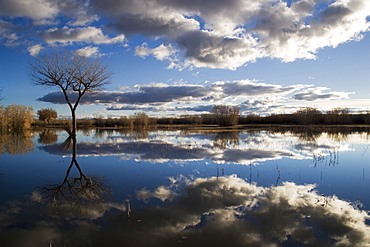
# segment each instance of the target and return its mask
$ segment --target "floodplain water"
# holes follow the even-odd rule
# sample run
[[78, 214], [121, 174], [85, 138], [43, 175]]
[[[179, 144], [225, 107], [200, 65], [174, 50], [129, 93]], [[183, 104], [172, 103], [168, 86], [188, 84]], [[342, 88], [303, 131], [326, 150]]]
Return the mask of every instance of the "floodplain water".
[[167, 130], [145, 131], [109, 130], [94, 129], [79, 131], [76, 138], [70, 138], [65, 132], [49, 129], [13, 135], [0, 135], [0, 246], [148, 246], [370, 246], [370, 133], [366, 131], [330, 131], [292, 130], [278, 131], [254, 129], [228, 132]]

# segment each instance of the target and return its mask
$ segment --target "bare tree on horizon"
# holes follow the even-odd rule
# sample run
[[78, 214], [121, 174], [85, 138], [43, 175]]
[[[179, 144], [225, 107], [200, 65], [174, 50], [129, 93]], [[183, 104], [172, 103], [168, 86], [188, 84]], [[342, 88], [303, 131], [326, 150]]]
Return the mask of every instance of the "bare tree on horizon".
[[110, 83], [109, 79], [112, 73], [107, 70], [107, 65], [102, 65], [100, 59], [94, 59], [81, 56], [76, 53], [66, 50], [55, 50], [54, 52], [48, 53], [44, 53], [34, 59], [34, 61], [30, 62], [30, 69], [29, 74], [32, 81], [37, 85], [41, 85], [51, 87], [58, 87], [62, 92], [71, 112], [72, 120], [72, 125], [69, 134], [72, 136], [76, 136], [77, 127], [76, 118], [76, 110], [84, 94], [90, 92], [103, 89], [105, 85]]

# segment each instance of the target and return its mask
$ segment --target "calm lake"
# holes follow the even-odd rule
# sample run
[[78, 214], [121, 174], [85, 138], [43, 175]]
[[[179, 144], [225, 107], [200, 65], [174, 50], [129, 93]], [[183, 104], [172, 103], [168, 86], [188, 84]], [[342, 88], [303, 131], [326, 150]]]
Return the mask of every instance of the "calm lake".
[[170, 130], [144, 131], [93, 130], [79, 131], [76, 139], [70, 138], [64, 131], [48, 130], [0, 136], [0, 246], [60, 247], [82, 246], [370, 246], [370, 133], [360, 129], [351, 129], [321, 132], [303, 128], [305, 130], [250, 130], [223, 132], [211, 132]]

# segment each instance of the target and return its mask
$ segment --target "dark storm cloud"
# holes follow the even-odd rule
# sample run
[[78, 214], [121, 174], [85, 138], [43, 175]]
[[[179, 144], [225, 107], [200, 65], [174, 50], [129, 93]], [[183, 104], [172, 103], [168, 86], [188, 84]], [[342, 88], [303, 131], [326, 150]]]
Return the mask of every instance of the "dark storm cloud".
[[[53, 92], [49, 93], [40, 98], [36, 99], [39, 101], [45, 102], [49, 102], [55, 104], [64, 104], [66, 103], [65, 98], [62, 92]], [[75, 101], [77, 98], [78, 97], [73, 97], [73, 95], [70, 95], [71, 101]]]
[[[214, 83], [209, 86], [195, 85], [174, 85], [158, 84], [138, 86], [136, 87], [136, 91], [122, 92], [117, 91], [113, 92], [104, 91], [100, 92], [92, 92], [84, 95], [80, 103], [85, 105], [92, 104], [161, 104], [181, 100], [183, 101], [192, 99], [202, 101], [220, 100], [225, 97], [240, 96], [252, 96], [268, 94], [287, 94], [304, 86], [300, 85], [296, 85], [288, 87], [283, 87], [279, 85], [271, 85], [262, 83], [258, 83], [247, 80], [242, 81], [228, 82], [218, 82]], [[40, 101], [62, 104], [65, 103], [64, 97], [61, 92], [52, 92], [38, 99]]]
[[231, 83], [220, 83], [219, 86], [221, 88], [225, 95], [235, 96], [242, 95], [255, 96], [267, 94], [287, 94], [306, 86], [302, 85], [296, 85], [287, 87], [283, 87], [280, 85], [268, 84], [255, 82], [247, 80], [242, 81], [235, 81]]
[[[118, 103], [127, 104], [138, 104], [161, 103], [171, 102], [175, 100], [180, 100], [188, 98], [198, 98], [205, 97], [209, 92], [205, 87], [196, 85], [168, 86], [170, 85], [155, 84], [157, 85], [153, 85], [139, 86], [138, 91], [128, 92], [107, 92], [109, 91], [87, 93], [82, 99], [80, 103], [85, 105], [101, 103], [102, 104], [113, 104], [111, 103], [120, 104]], [[46, 95], [38, 99], [40, 101], [55, 103], [61, 104], [65, 102], [63, 94], [60, 92], [54, 92]]]
[[340, 22], [353, 11], [344, 6], [337, 5], [335, 6], [330, 6], [322, 12], [321, 19], [322, 22], [331, 25], [335, 25], [339, 22]]
[[[100, 104], [109, 105], [105, 110], [114, 111], [122, 110], [133, 111], [164, 112], [169, 111], [180, 113], [189, 112], [211, 112], [214, 105], [221, 104], [225, 104], [225, 100], [227, 100], [226, 104], [239, 105], [242, 114], [247, 114], [255, 112], [265, 112], [283, 107], [283, 103], [290, 99], [289, 94], [299, 91], [293, 97], [294, 100], [307, 101], [313, 101], [323, 99], [329, 100], [347, 98], [350, 93], [342, 92], [330, 92], [324, 93], [323, 90], [330, 90], [327, 88], [307, 88], [309, 85], [298, 84], [285, 87], [280, 85], [263, 83], [247, 80], [240, 80], [231, 82], [216, 82], [209, 85], [188, 85], [186, 84], [178, 85], [156, 84], [137, 86], [126, 91], [109, 91], [91, 92], [86, 94], [82, 97], [81, 104], [86, 105]], [[52, 92], [38, 99], [40, 101], [61, 104], [65, 104], [65, 100], [62, 92]], [[77, 99], [73, 93], [71, 95], [71, 101]]]
[[51, 43], [71, 44], [75, 42], [85, 43], [104, 44], [111, 44], [120, 43], [124, 41], [124, 35], [119, 35], [115, 37], [111, 38], [103, 34], [102, 30], [99, 28], [93, 27], [71, 28], [66, 27], [59, 29], [53, 28], [40, 33], [40, 37], [44, 39], [46, 42]]
[[348, 92], [350, 93], [340, 92], [331, 92], [325, 93], [321, 91], [326, 90], [329, 88], [325, 88], [319, 87], [317, 88], [312, 88], [308, 89], [303, 92], [297, 93], [293, 96], [293, 99], [298, 100], [308, 101], [325, 100], [339, 99], [348, 98], [348, 95], [352, 93]]
[[197, 105], [199, 106], [182, 107], [176, 107], [175, 110], [182, 111], [187, 111], [204, 112], [212, 112], [213, 105]]
[[108, 26], [114, 28], [119, 31], [131, 36], [135, 34], [141, 34], [145, 36], [162, 36], [166, 35], [171, 36], [175, 36], [187, 31], [198, 28], [198, 23], [195, 21], [178, 15], [171, 18], [165, 18], [161, 16], [147, 16], [127, 14], [119, 18], [117, 22]]

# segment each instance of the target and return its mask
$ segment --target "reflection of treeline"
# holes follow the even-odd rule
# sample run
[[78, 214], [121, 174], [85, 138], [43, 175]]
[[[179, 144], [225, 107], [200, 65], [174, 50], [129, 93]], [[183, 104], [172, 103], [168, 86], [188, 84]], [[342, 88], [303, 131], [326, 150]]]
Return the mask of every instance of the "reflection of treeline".
[[29, 152], [32, 152], [34, 148], [33, 135], [31, 132], [26, 130], [27, 131], [6, 132], [0, 133], [0, 155], [7, 153], [12, 155], [16, 155], [25, 154]]
[[269, 132], [273, 134], [277, 133], [286, 134], [291, 134], [298, 137], [300, 140], [309, 141], [314, 141], [320, 137], [324, 133], [331, 139], [337, 141], [344, 140], [350, 135], [355, 133], [362, 134], [369, 136], [370, 132], [370, 128], [367, 126], [359, 126], [361, 125], [353, 126], [333, 126], [321, 125], [301, 126], [279, 125], [271, 125], [267, 128], [262, 125], [258, 125], [258, 127], [252, 127], [247, 129], [247, 132], [252, 135], [257, 133], [261, 131], [265, 131]]
[[[18, 131], [6, 131], [0, 132], [0, 155], [7, 153], [11, 155], [16, 155], [25, 154], [34, 151], [34, 137], [37, 133], [37, 132], [29, 130], [20, 130]], [[38, 136], [37, 142], [41, 144], [45, 144], [46, 145], [55, 143], [58, 139], [58, 137], [55, 130], [49, 129], [44, 129], [42, 132], [38, 133]]]

